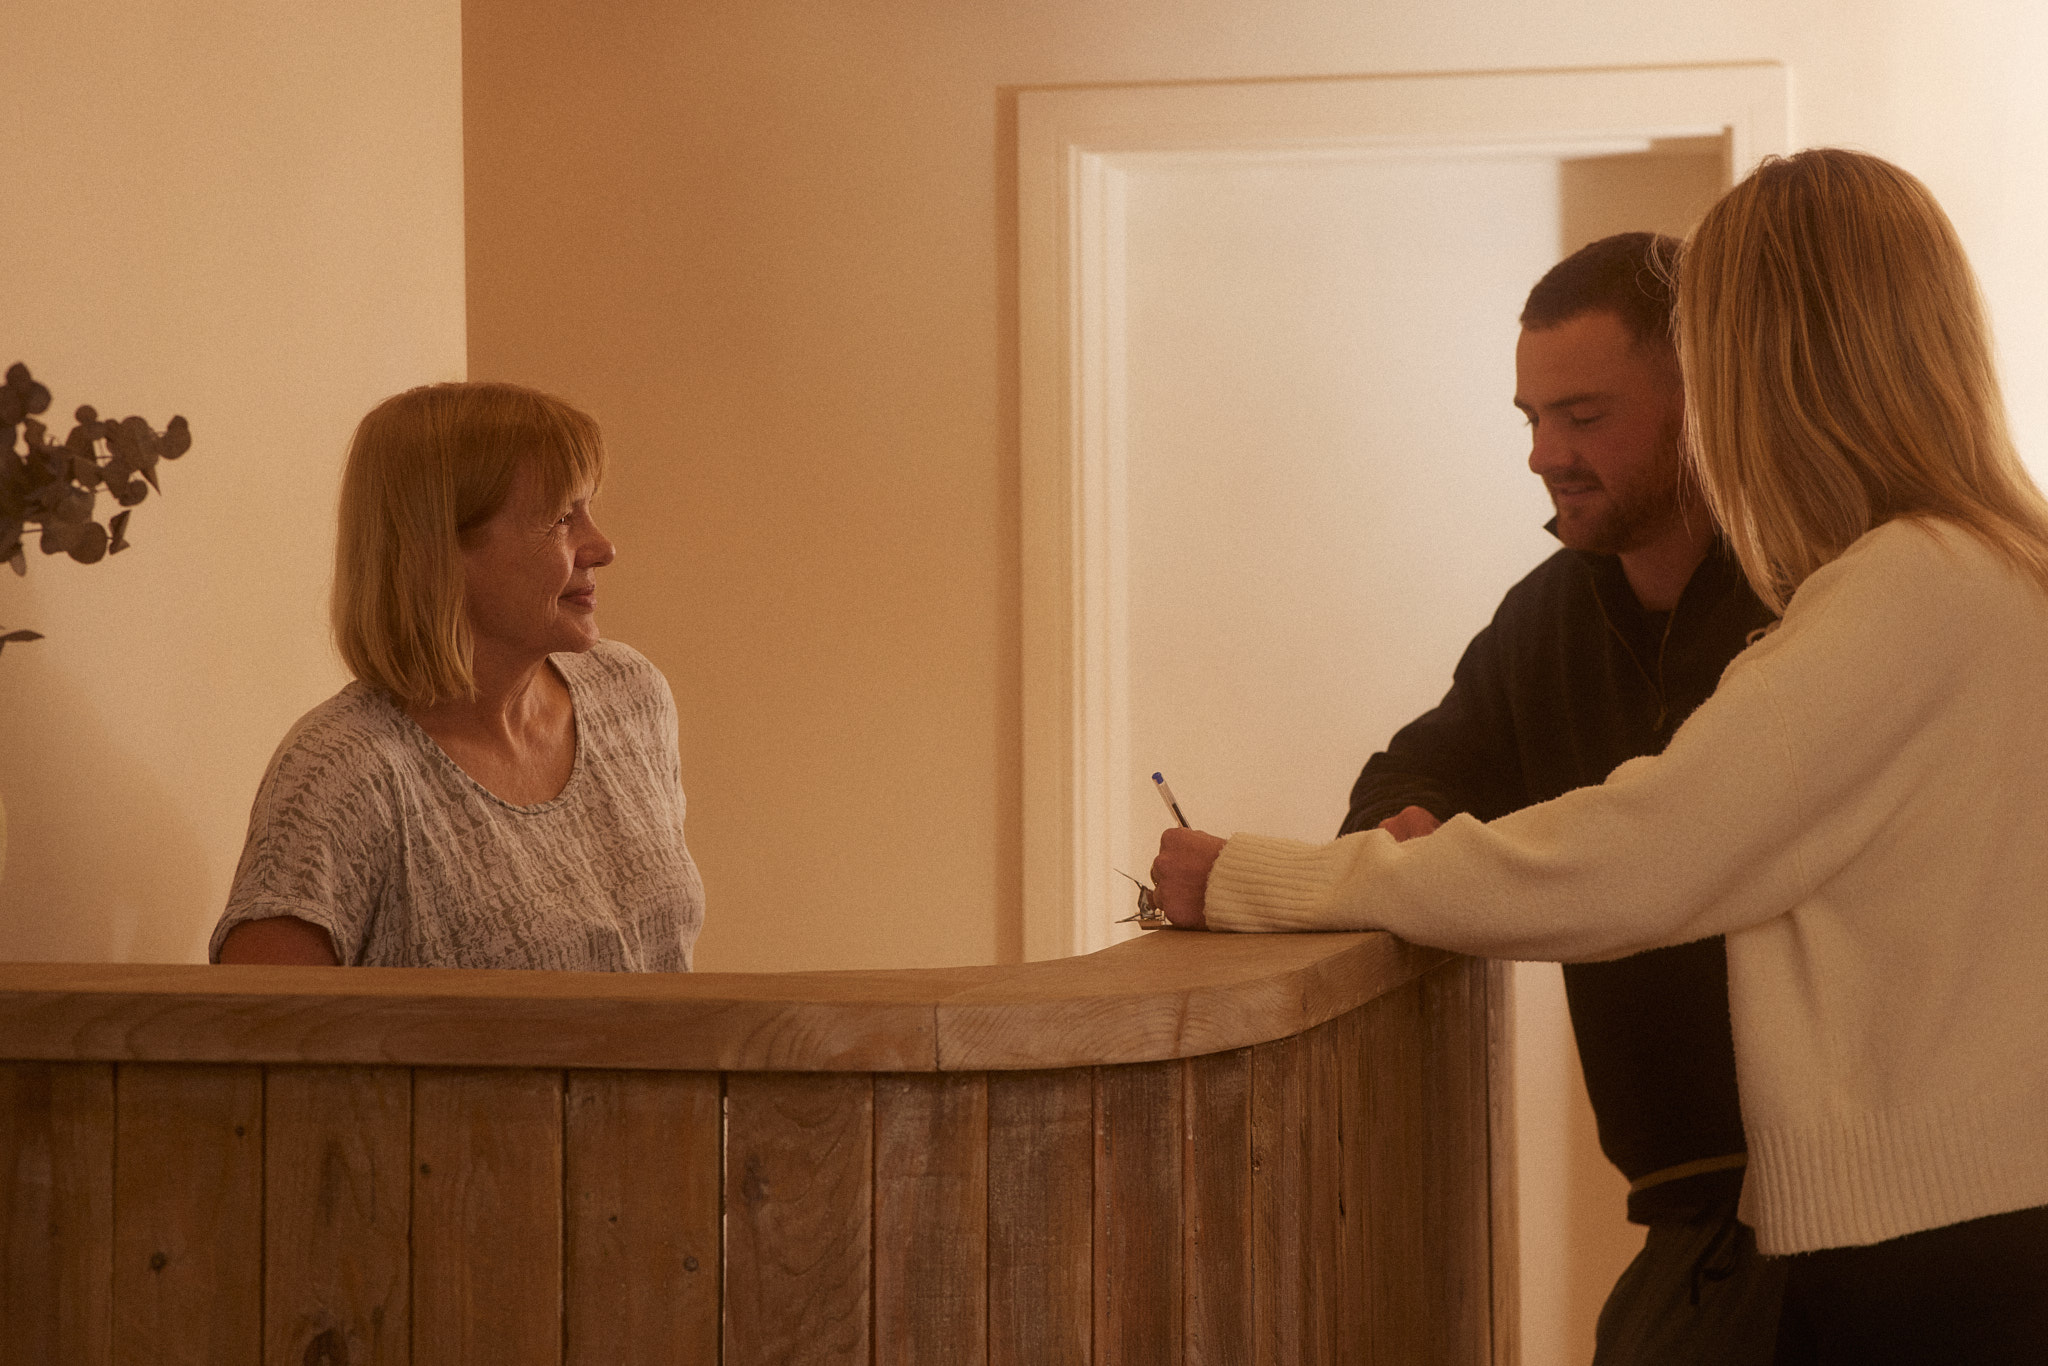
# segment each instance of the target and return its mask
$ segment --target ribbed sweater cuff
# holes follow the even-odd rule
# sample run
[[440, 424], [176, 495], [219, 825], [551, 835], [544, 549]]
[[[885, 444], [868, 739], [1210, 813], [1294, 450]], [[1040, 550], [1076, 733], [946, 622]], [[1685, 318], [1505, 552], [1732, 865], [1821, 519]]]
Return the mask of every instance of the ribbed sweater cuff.
[[1748, 1136], [1751, 1158], [1742, 1203], [1743, 1218], [1757, 1229], [1759, 1250], [1772, 1255], [1872, 1243], [1988, 1215], [2048, 1204], [2048, 1125], [2042, 1124], [2045, 1097], [2037, 1093], [1963, 1099], [1908, 1109], [1863, 1114], [1792, 1128], [1757, 1125]]
[[1352, 838], [1329, 844], [1315, 844], [1275, 837], [1240, 834], [1230, 837], [1209, 876], [1204, 912], [1210, 929], [1240, 932], [1273, 932], [1370, 928], [1340, 921], [1332, 893], [1353, 861]]

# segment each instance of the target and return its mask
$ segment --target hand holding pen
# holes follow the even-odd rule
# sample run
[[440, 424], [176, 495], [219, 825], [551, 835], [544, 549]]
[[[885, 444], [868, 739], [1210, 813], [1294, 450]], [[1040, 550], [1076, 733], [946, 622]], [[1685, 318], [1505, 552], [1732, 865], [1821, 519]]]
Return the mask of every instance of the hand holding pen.
[[1209, 868], [1213, 865], [1225, 842], [1220, 838], [1192, 829], [1161, 773], [1154, 773], [1153, 781], [1179, 828], [1162, 831], [1160, 853], [1151, 867], [1155, 888], [1140, 887], [1140, 914], [1131, 918], [1145, 928], [1160, 928], [1169, 923], [1179, 928], [1204, 929], [1203, 902]]

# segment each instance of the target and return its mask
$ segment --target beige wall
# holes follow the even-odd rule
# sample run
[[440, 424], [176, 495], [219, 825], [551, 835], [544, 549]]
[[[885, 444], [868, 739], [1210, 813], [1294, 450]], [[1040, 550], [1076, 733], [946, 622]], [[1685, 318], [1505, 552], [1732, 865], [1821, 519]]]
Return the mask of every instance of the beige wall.
[[339, 455], [354, 419], [379, 396], [421, 380], [460, 377], [463, 367], [459, 17], [457, 0], [363, 0], [338, 6], [195, 0], [8, 0], [8, 75], [0, 83], [0, 247], [0, 366], [22, 359], [53, 392], [52, 425], [67, 433], [73, 408], [89, 401], [108, 416], [188, 417], [195, 449], [161, 471], [164, 493], [134, 509], [128, 551], [89, 568], [30, 549], [26, 579], [0, 570], [0, 626], [40, 629], [47, 639], [0, 653], [0, 786], [12, 835], [0, 884], [0, 959], [192, 961], [224, 902], [259, 773], [289, 723], [344, 680], [325, 637], [324, 606]]
[[1123, 0], [902, 0], [844, 8], [775, 0], [617, 3], [600, 25], [558, 0], [467, 0], [466, 16], [471, 372], [552, 386], [596, 411], [618, 455], [602, 511], [622, 550], [603, 609], [606, 630], [645, 649], [668, 674], [680, 701], [693, 848], [705, 868], [711, 909], [698, 960], [704, 968], [965, 963], [1020, 955], [1018, 581], [1012, 130], [1015, 88], [1051, 84], [1772, 59], [1791, 65], [1797, 142], [1852, 142], [1897, 158], [1926, 177], [1951, 208], [1984, 273], [2002, 333], [2020, 435], [2048, 439], [2048, 273], [2028, 248], [2048, 227], [2048, 107], [2019, 62], [2043, 24], [2018, 5], [1751, 0], [1654, 9], [1623, 0], [1565, 5]]

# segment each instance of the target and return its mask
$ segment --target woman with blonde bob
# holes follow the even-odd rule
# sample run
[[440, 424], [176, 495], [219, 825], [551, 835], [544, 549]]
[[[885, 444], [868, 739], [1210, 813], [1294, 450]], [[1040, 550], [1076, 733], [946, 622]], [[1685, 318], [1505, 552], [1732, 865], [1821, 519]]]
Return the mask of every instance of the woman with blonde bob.
[[445, 383], [414, 389], [381, 402], [358, 425], [343, 478], [332, 602], [334, 637], [355, 681], [297, 722], [274, 756], [256, 797], [243, 857], [209, 950], [215, 962], [686, 971], [702, 917], [702, 884], [684, 842], [675, 705], [662, 675], [636, 651], [598, 635], [595, 573], [615, 558], [589, 507], [605, 472], [598, 426], [568, 403], [506, 383]]
[[1740, 1213], [1765, 1253], [1789, 1256], [1778, 1362], [2009, 1362], [2040, 1359], [2048, 1340], [2048, 759], [2048, 508], [2012, 449], [1976, 283], [1951, 224], [1919, 180], [1870, 155], [1824, 148], [1766, 162], [1708, 211], [1678, 265], [1676, 338], [1687, 385], [1690, 447], [1702, 488], [1756, 591], [1783, 619], [1739, 657], [1661, 755], [1626, 762], [1606, 781], [1485, 824], [1461, 815], [1406, 843], [1375, 829], [1325, 845], [1168, 829], [1153, 870], [1162, 907], [1180, 927], [1244, 931], [1383, 928], [1420, 943], [1506, 959], [1596, 961], [1723, 934], [1748, 1160]]

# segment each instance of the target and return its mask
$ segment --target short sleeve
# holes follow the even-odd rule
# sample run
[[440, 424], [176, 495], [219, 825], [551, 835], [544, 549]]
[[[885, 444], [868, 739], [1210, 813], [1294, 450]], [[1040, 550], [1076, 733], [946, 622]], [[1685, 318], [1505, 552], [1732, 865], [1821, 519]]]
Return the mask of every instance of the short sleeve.
[[240, 922], [294, 916], [327, 929], [341, 964], [357, 963], [397, 857], [396, 784], [374, 738], [338, 721], [332, 703], [305, 718], [281, 744], [260, 784], [228, 902], [209, 944], [209, 961], [217, 962], [226, 935]]

